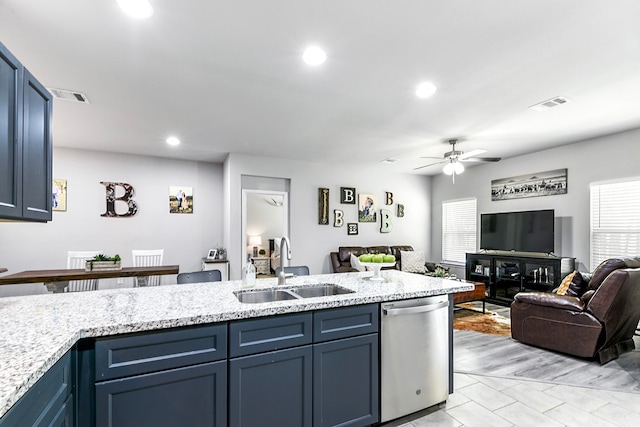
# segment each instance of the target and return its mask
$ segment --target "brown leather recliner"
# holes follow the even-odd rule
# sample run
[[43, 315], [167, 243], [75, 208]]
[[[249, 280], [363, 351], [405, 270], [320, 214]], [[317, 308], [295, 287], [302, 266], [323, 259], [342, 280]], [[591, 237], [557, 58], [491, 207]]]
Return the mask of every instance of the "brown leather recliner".
[[597, 358], [601, 364], [615, 359], [621, 354], [634, 349], [633, 336], [640, 320], [640, 258], [612, 258], [601, 263], [594, 271], [583, 294], [575, 296], [538, 292], [523, 292], [516, 294], [510, 309], [512, 338], [524, 343], [585, 358]]

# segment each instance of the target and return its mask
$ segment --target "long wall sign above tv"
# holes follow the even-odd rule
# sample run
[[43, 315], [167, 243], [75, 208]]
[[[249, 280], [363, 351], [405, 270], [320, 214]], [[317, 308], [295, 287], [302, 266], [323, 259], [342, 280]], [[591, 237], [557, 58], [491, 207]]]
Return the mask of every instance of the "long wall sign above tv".
[[533, 197], [567, 194], [567, 168], [544, 172], [534, 173], [491, 181], [491, 201]]

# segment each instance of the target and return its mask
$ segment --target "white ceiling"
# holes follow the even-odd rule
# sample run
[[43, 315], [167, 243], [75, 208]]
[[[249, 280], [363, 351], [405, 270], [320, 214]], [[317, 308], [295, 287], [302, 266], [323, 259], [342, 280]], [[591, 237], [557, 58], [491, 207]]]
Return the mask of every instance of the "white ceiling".
[[[419, 156], [440, 156], [450, 148], [441, 141], [462, 136], [458, 150], [487, 149], [486, 156], [510, 157], [613, 132], [640, 127], [640, 2], [636, 0], [547, 0], [525, 1], [503, 0], [271, 0], [150, 0], [156, 13], [149, 19], [140, 21], [125, 17], [114, 0], [0, 0], [0, 39], [45, 86], [82, 92], [91, 100], [88, 105], [59, 100], [54, 103], [54, 146], [220, 162], [231, 152], [367, 167], [391, 156], [399, 161], [385, 167], [394, 172], [408, 172], [429, 162]], [[324, 66], [312, 68], [300, 61], [303, 49], [312, 43], [321, 45], [329, 55]], [[573, 101], [542, 113], [527, 107], [559, 95]], [[431, 99], [422, 100], [413, 95], [418, 82], [431, 80], [439, 89]], [[184, 141], [179, 147], [168, 147], [163, 139], [174, 134]], [[441, 165], [416, 171], [423, 174], [440, 173]]]

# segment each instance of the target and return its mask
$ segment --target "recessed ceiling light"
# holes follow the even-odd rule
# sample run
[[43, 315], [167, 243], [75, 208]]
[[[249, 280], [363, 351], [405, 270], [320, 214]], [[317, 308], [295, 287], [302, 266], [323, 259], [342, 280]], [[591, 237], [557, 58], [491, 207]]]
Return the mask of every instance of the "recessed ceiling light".
[[172, 146], [176, 146], [180, 144], [181, 141], [176, 137], [172, 137], [168, 137], [166, 140], [166, 143]]
[[150, 3], [146, 0], [117, 0], [119, 7], [126, 13], [132, 17], [142, 19], [150, 17], [153, 13], [153, 9]]
[[537, 104], [531, 106], [528, 108], [538, 111], [545, 111], [549, 109], [557, 106], [562, 105], [570, 101], [570, 100], [564, 97], [560, 96], [555, 97], [547, 100]]
[[436, 91], [437, 90], [436, 86], [429, 82], [423, 82], [418, 85], [418, 86], [415, 93], [420, 98], [428, 98], [432, 96]]
[[315, 46], [312, 46], [307, 48], [303, 54], [303, 59], [305, 63], [312, 66], [316, 66], [321, 64], [326, 61], [327, 55], [325, 51], [319, 47]]

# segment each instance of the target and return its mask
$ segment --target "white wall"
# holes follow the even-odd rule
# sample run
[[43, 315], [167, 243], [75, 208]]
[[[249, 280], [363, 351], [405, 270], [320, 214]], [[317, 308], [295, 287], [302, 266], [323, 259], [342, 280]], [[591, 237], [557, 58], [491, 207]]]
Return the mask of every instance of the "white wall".
[[[640, 177], [640, 169], [638, 162], [640, 158], [640, 129], [580, 142], [536, 153], [469, 168], [452, 183], [450, 177], [439, 175], [433, 178], [432, 233], [432, 252], [435, 258], [441, 259], [441, 205], [442, 201], [473, 197], [477, 197], [478, 205], [478, 218], [481, 213], [515, 211], [539, 209], [554, 209], [556, 217], [556, 255], [576, 258], [577, 268], [584, 271], [589, 271], [596, 266], [589, 266], [590, 245], [589, 192], [589, 183], [635, 177]], [[500, 201], [491, 201], [490, 186], [492, 180], [531, 173], [553, 170], [562, 168], [568, 168], [568, 194], [562, 195], [528, 198]]]
[[[424, 250], [429, 259], [431, 187], [430, 178], [418, 175], [385, 173], [384, 167], [363, 169], [346, 166], [340, 167], [316, 163], [264, 158], [235, 154], [230, 154], [225, 163], [225, 193], [229, 196], [230, 203], [225, 215], [228, 219], [228, 237], [224, 242], [228, 246], [232, 278], [240, 278], [242, 255], [246, 249], [241, 246], [241, 175], [250, 175], [290, 179], [290, 224], [292, 251], [291, 265], [309, 265], [311, 274], [332, 273], [329, 252], [337, 250], [337, 246], [358, 245], [366, 246], [401, 244]], [[391, 233], [381, 234], [379, 223], [359, 223], [359, 233], [356, 237], [347, 235], [347, 227], [333, 227], [333, 209], [344, 210], [346, 222], [357, 222], [357, 205], [339, 204], [339, 187], [355, 187], [357, 193], [371, 193], [378, 197], [378, 208], [387, 208], [393, 212], [394, 228]], [[318, 191], [321, 187], [330, 189], [330, 225], [318, 225]], [[384, 207], [384, 195], [386, 191], [394, 193], [394, 205]], [[405, 204], [405, 217], [395, 218], [396, 203]]]
[[[101, 250], [109, 255], [120, 254], [124, 266], [132, 266], [131, 249], [164, 249], [164, 265], [178, 264], [181, 271], [200, 270], [200, 261], [208, 249], [222, 243], [222, 164], [217, 164], [56, 148], [53, 154], [53, 178], [66, 179], [68, 187], [67, 212], [53, 212], [53, 221], [47, 224], [0, 222], [0, 266], [8, 268], [8, 274], [28, 270], [66, 268], [67, 250]], [[106, 211], [105, 188], [100, 181], [126, 182], [135, 188], [134, 199], [138, 206], [138, 214], [128, 218], [107, 218], [99, 216]], [[170, 185], [193, 187], [194, 214], [169, 214], [168, 202]], [[0, 286], [0, 296], [28, 293], [45, 293], [45, 288], [41, 284]], [[99, 288], [116, 286], [116, 280], [100, 281]], [[175, 276], [164, 276], [162, 284], [175, 283]], [[125, 278], [123, 286], [131, 286], [131, 278]]]

